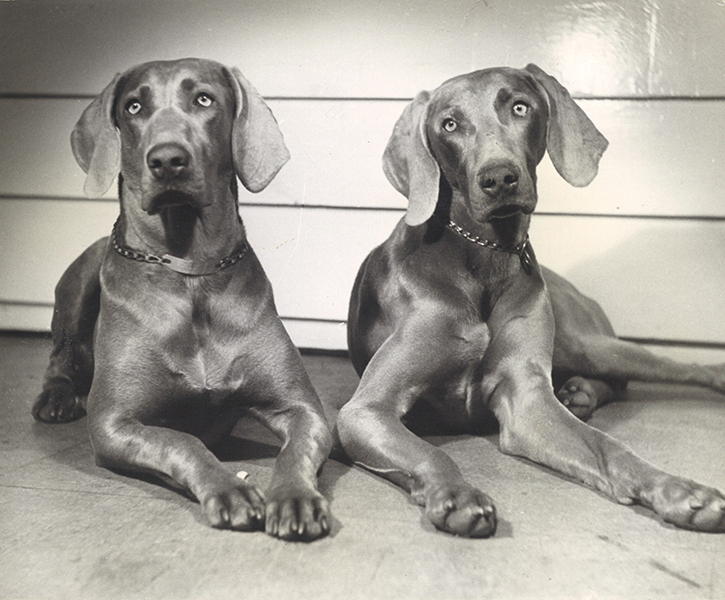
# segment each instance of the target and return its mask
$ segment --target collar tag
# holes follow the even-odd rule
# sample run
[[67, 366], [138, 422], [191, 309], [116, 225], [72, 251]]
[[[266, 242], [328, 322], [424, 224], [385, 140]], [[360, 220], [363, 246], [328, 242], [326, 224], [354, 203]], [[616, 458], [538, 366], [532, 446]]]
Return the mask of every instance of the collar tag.
[[177, 257], [169, 254], [166, 254], [161, 257], [164, 266], [176, 272], [187, 275], [202, 275], [213, 274], [220, 270], [219, 261], [211, 260], [190, 260]]
[[238, 252], [220, 259], [200, 260], [190, 260], [166, 254], [161, 257], [134, 250], [120, 244], [117, 240], [118, 221], [115, 222], [111, 238], [113, 246], [117, 253], [126, 258], [140, 262], [144, 262], [152, 264], [159, 264], [175, 272], [182, 274], [194, 276], [210, 275], [215, 274], [228, 267], [235, 264], [245, 256], [249, 249], [247, 243], [243, 242]]
[[533, 268], [533, 261], [532, 250], [530, 242], [528, 236], [520, 251], [519, 256], [522, 267], [527, 275], [531, 275]]

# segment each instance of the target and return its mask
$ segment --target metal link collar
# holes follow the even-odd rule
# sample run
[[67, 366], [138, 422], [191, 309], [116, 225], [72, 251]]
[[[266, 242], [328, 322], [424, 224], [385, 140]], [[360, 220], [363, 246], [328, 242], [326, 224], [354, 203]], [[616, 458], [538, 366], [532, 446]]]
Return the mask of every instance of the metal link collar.
[[512, 254], [518, 255], [522, 265], [527, 274], [531, 273], [533, 263], [531, 251], [531, 247], [528, 232], [523, 242], [514, 246], [503, 246], [489, 240], [483, 239], [472, 234], [458, 225], [449, 218], [446, 224], [453, 231], [467, 240], [483, 247]]
[[225, 257], [219, 260], [196, 261], [184, 259], [167, 254], [160, 256], [145, 253], [119, 244], [117, 239], [118, 219], [113, 228], [111, 240], [114, 248], [117, 253], [126, 258], [135, 261], [162, 265], [173, 271], [187, 275], [211, 275], [237, 263], [247, 254], [249, 247], [245, 241], [239, 252]]

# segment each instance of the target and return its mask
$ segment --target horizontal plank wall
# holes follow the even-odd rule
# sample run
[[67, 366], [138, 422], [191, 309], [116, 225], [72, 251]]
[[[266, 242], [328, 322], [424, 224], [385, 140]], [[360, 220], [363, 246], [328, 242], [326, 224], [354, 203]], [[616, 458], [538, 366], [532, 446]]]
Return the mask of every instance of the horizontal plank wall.
[[256, 2], [161, 0], [153, 2], [0, 2], [0, 329], [48, 330], [52, 313], [53, 289], [64, 268], [91, 242], [108, 233], [119, 209], [113, 189], [100, 201], [82, 198], [83, 174], [71, 155], [68, 135], [83, 109], [117, 71], [147, 60], [200, 55], [238, 66], [267, 99], [280, 124], [293, 159], [260, 195], [241, 191], [241, 211], [252, 242], [274, 285], [278, 309], [298, 346], [343, 350], [348, 296], [357, 268], [371, 248], [383, 241], [403, 213], [406, 201], [387, 183], [381, 169], [381, 155], [394, 124], [409, 99], [421, 89], [431, 89], [453, 75], [488, 66], [536, 63], [562, 81], [610, 142], [597, 178], [588, 188], [574, 189], [560, 179], [546, 157], [539, 170], [539, 204], [530, 233], [539, 258], [602, 303], [619, 334], [651, 343], [656, 350], [686, 359], [725, 360], [725, 152], [725, 7], [708, 0], [662, 2], [647, 0], [594, 3], [571, 0], [486, 0], [481, 2], [285, 1]]
[[722, 96], [725, 73], [718, 67], [723, 56], [723, 8], [718, 0], [615, 0], [604, 2], [571, 0], [268, 0], [264, 2], [244, 0], [36, 0], [2, 3], [0, 86], [1, 91], [46, 94], [92, 94], [111, 74], [141, 61], [201, 55], [239, 66], [264, 95], [296, 97], [408, 97], [421, 88], [432, 87], [455, 74], [493, 65], [522, 66], [531, 61], [566, 77], [568, 88], [578, 95], [607, 96]]

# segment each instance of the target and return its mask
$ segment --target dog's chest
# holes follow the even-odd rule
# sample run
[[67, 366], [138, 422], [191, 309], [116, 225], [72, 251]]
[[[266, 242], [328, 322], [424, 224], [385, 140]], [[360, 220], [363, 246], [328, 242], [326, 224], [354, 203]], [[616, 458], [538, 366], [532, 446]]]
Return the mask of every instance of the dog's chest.
[[166, 359], [167, 367], [185, 389], [207, 395], [214, 403], [248, 386], [248, 370], [250, 347], [250, 332], [253, 327], [247, 311], [241, 310], [237, 298], [225, 302], [220, 298], [199, 297], [192, 300], [179, 314], [169, 341], [166, 347], [168, 352]]
[[[175, 393], [188, 397], [200, 397], [215, 403], [241, 393], [253, 393], [255, 384], [251, 368], [263, 353], [264, 324], [268, 323], [274, 312], [270, 287], [264, 276], [248, 268], [249, 277], [243, 277], [231, 270], [206, 278], [183, 277], [161, 270], [157, 265], [141, 266], [119, 257], [119, 261], [102, 270], [101, 342], [108, 350], [109, 369], [133, 369], [147, 362], [152, 364], [163, 380]], [[113, 344], [114, 339], [131, 340], [125, 345]]]
[[239, 354], [226, 347], [204, 341], [200, 343], [194, 344], [191, 355], [175, 361], [175, 372], [181, 375], [185, 387], [208, 396], [213, 403], [220, 402], [226, 397], [243, 388], [246, 381], [245, 372], [243, 368], [244, 360]]

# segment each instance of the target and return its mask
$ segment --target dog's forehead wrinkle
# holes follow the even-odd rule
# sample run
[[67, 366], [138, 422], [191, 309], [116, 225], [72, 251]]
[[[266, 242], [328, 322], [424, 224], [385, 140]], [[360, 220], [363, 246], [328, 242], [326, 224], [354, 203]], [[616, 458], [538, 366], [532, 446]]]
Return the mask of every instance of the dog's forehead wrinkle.
[[131, 73], [128, 78], [120, 97], [138, 97], [142, 104], [148, 105], [153, 101], [154, 105], [160, 105], [164, 103], [164, 91], [166, 87], [166, 82], [161, 80], [157, 74], [151, 69], [147, 68], [135, 73]]
[[501, 87], [496, 94], [496, 102], [500, 104], [505, 104], [509, 102], [513, 96], [515, 92], [511, 89], [506, 87]]
[[125, 95], [136, 98], [144, 105], [151, 105], [154, 99], [154, 95], [150, 86], [146, 85], [142, 85], [130, 93]]
[[474, 116], [478, 107], [481, 103], [481, 98], [472, 92], [468, 93], [456, 93], [449, 90], [442, 90], [442, 92], [435, 97], [432, 103], [432, 108], [431, 115], [440, 115], [445, 114], [459, 119], [463, 117], [470, 118]]
[[488, 90], [485, 94], [477, 93], [472, 89], [468, 93], [441, 97], [441, 101], [435, 105], [435, 110], [431, 113], [439, 117], [449, 116], [475, 130], [490, 127], [493, 122], [498, 120], [496, 116], [496, 98], [493, 90]]
[[186, 77], [181, 81], [180, 88], [185, 91], [193, 91], [197, 87], [197, 83], [192, 77]]
[[132, 71], [125, 74], [121, 80], [121, 84], [117, 90], [117, 99], [124, 99], [135, 96], [140, 99], [144, 98], [147, 100], [151, 95], [154, 83], [149, 77], [147, 72]]
[[222, 69], [210, 67], [205, 69], [195, 70], [191, 70], [186, 68], [180, 69], [176, 78], [179, 82], [179, 87], [188, 91], [193, 90], [199, 87], [215, 85], [226, 85], [226, 81]]

